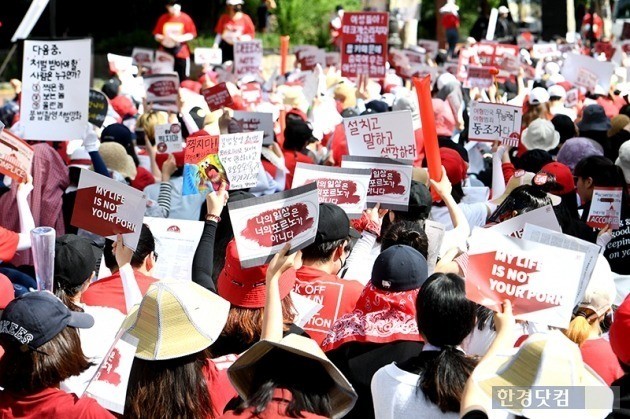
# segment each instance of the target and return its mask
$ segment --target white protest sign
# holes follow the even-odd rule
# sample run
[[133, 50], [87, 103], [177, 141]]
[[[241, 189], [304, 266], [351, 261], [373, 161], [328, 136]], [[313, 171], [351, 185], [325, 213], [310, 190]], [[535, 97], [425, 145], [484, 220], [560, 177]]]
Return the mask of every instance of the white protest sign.
[[177, 280], [188, 281], [192, 280], [192, 264], [196, 249], [200, 241], [204, 226], [204, 222], [198, 221], [164, 218], [145, 217], [144, 221], [149, 227], [156, 240], [156, 251], [160, 256], [154, 266], [153, 277], [165, 280]]
[[24, 53], [22, 77], [21, 112], [20, 122], [24, 128], [23, 139], [50, 141], [64, 141], [82, 138], [88, 120], [92, 43], [92, 39], [81, 39], [77, 40], [24, 41]]
[[567, 92], [564, 105], [565, 107], [570, 108], [574, 107], [578, 105], [579, 97], [579, 95], [578, 88], [574, 88], [567, 91]]
[[348, 214], [349, 218], [359, 218], [366, 205], [366, 201], [371, 175], [371, 169], [358, 169], [342, 168], [302, 163], [297, 162], [293, 180], [292, 189], [309, 183], [316, 182], [318, 191], [319, 203], [330, 203], [340, 206]]
[[608, 91], [610, 87], [611, 77], [614, 73], [615, 67], [614, 63], [604, 61], [600, 61], [592, 57], [584, 55], [572, 53], [568, 53], [562, 67], [561, 73], [568, 82], [576, 83], [578, 79], [578, 75], [581, 69], [588, 71], [597, 76], [597, 83], [606, 91]]
[[507, 220], [488, 228], [488, 229], [501, 234], [514, 237], [521, 238], [526, 224], [531, 224], [546, 228], [553, 231], [560, 232], [562, 231], [551, 205], [548, 205], [543, 207], [533, 210]]
[[543, 59], [549, 56], [561, 55], [559, 51], [556, 43], [538, 43], [533, 45], [532, 52], [532, 58]]
[[234, 111], [233, 120], [243, 132], [264, 131], [263, 145], [269, 145], [273, 143], [274, 139], [274, 126], [273, 113], [261, 112]]
[[168, 74], [153, 74], [144, 76], [143, 81], [146, 93], [146, 103], [151, 105], [152, 109], [157, 110], [162, 110], [175, 112], [179, 111], [178, 107], [179, 77], [177, 73], [170, 73]]
[[417, 153], [412, 118], [410, 110], [372, 114], [348, 118], [344, 118], [344, 126], [350, 156], [356, 156], [385, 157], [395, 159], [415, 160]]
[[598, 79], [597, 75], [585, 68], [579, 68], [577, 74], [576, 80], [575, 81], [575, 85], [583, 87], [590, 92], [594, 92], [595, 88], [596, 88]]
[[234, 44], [234, 73], [237, 78], [240, 78], [246, 75], [252, 75], [257, 76], [261, 70], [263, 54], [262, 40], [253, 40], [249, 41], [239, 41]]
[[149, 66], [153, 63], [154, 60], [155, 50], [151, 49], [138, 47], [134, 47], [132, 51], [132, 62], [134, 65]]
[[131, 70], [133, 63], [133, 58], [130, 56], [124, 56], [108, 53], [107, 56], [110, 71], [114, 73], [118, 73], [127, 72]]
[[604, 228], [607, 224], [614, 230], [619, 229], [622, 203], [622, 195], [623, 191], [621, 187], [594, 187], [593, 194], [586, 224], [595, 228]]
[[195, 64], [200, 65], [208, 64], [215, 65], [219, 65], [223, 63], [222, 56], [222, 50], [219, 48], [208, 48], [196, 47], [194, 50], [194, 60]]
[[258, 179], [258, 175], [261, 165], [261, 152], [263, 140], [263, 131], [256, 131], [254, 132], [238, 133], [221, 135], [219, 141], [219, 159], [227, 175], [230, 190], [242, 189], [256, 186]]
[[228, 203], [228, 207], [236, 244], [242, 268], [248, 268], [268, 263], [278, 251], [282, 249], [286, 243], [291, 243], [290, 253], [301, 249], [314, 242], [317, 231], [319, 216], [319, 204], [316, 184], [312, 183], [298, 188], [259, 197]]
[[570, 323], [584, 262], [584, 253], [502, 235], [487, 229], [475, 227], [469, 239], [469, 259], [466, 277], [466, 297], [470, 300], [499, 312], [503, 300], [509, 299], [512, 303], [515, 318], [553, 327], [567, 328]]
[[517, 148], [520, 141], [520, 135], [522, 116], [522, 107], [496, 103], [472, 102], [469, 115], [471, 125], [469, 129], [469, 139], [477, 141], [492, 142], [499, 140], [504, 144]]
[[124, 245], [135, 251], [140, 236], [143, 217], [146, 206], [146, 197], [143, 192], [125, 184], [86, 169], [81, 169], [77, 192], [71, 221], [71, 225], [101, 236], [115, 240], [117, 234], [122, 234]]
[[151, 64], [151, 74], [163, 74], [170, 73], [174, 71], [174, 67], [175, 59], [172, 55], [164, 51], [156, 50], [155, 53], [155, 60]]
[[155, 133], [155, 141], [158, 153], [166, 154], [167, 153], [181, 152], [183, 149], [183, 142], [181, 130], [181, 125], [178, 123], [169, 123], [165, 124], [159, 124], [154, 127]]
[[405, 211], [408, 209], [411, 181], [412, 179], [412, 161], [400, 161], [384, 158], [351, 156], [343, 155], [341, 165], [342, 168], [362, 169], [371, 169], [371, 175], [367, 198], [368, 205], [379, 203], [381, 208]]

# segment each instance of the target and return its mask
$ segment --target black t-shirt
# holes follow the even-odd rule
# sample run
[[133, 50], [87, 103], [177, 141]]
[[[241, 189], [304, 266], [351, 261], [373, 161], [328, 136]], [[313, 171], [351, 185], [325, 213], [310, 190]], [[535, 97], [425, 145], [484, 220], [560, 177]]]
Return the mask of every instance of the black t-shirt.
[[619, 408], [615, 408], [611, 414], [606, 419], [630, 419], [630, 374], [626, 374], [615, 381], [611, 385], [611, 387], [619, 386], [620, 388], [619, 399], [614, 401], [619, 403]]

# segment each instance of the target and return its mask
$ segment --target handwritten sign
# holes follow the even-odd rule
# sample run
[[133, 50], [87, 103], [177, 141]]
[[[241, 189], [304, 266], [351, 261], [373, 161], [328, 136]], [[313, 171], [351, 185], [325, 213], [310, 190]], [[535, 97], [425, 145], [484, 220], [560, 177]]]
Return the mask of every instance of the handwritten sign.
[[24, 128], [23, 138], [33, 140], [65, 141], [82, 138], [88, 118], [92, 41], [91, 39], [72, 40], [38, 41], [25, 40], [22, 77], [21, 114], [20, 121]]
[[342, 76], [349, 77], [356, 77], [360, 75], [366, 75], [376, 78], [384, 78], [386, 73], [387, 53], [387, 45], [389, 29], [388, 13], [376, 12], [345, 12], [342, 23], [341, 70]]
[[154, 127], [155, 133], [155, 139], [158, 153], [170, 153], [181, 152], [183, 149], [183, 142], [181, 130], [181, 125], [178, 123], [168, 123], [166, 124], [159, 124]]
[[223, 63], [222, 56], [222, 50], [219, 48], [208, 48], [196, 47], [194, 50], [194, 60], [195, 64], [200, 65], [208, 64], [213, 65], [219, 65]]
[[584, 253], [520, 239], [504, 236], [486, 229], [475, 227], [469, 239], [469, 260], [466, 278], [466, 297], [470, 300], [496, 311], [500, 310], [501, 301], [508, 298], [512, 303], [514, 314], [516, 318], [554, 327], [565, 328], [569, 326], [581, 276], [581, 271], [584, 261]]
[[521, 134], [522, 108], [509, 105], [494, 103], [472, 102], [470, 112], [470, 120], [469, 139], [477, 141], [491, 142], [499, 140], [504, 144], [514, 147], [518, 147]]
[[467, 87], [476, 87], [482, 89], [486, 89], [492, 86], [494, 82], [493, 74], [490, 67], [469, 66], [466, 73], [467, 78], [465, 85]]
[[233, 120], [243, 132], [264, 131], [263, 145], [268, 145], [273, 144], [274, 134], [274, 129], [273, 114], [264, 112], [256, 112], [234, 111]]
[[226, 172], [229, 181], [230, 189], [241, 189], [255, 187], [258, 181], [258, 176], [261, 166], [261, 153], [263, 141], [263, 131], [252, 132], [221, 135], [219, 143], [219, 159]]
[[25, 182], [31, 171], [33, 156], [34, 152], [32, 147], [8, 130], [2, 129], [0, 132], [0, 173], [5, 175], [20, 183]]
[[179, 88], [179, 77], [177, 73], [172, 73], [168, 74], [153, 74], [144, 76], [143, 81], [146, 92], [146, 102], [155, 110], [160, 110], [178, 112], [178, 104], [177, 104]]
[[268, 263], [279, 250], [287, 243], [291, 243], [290, 253], [299, 250], [314, 242], [317, 231], [319, 215], [319, 208], [317, 188], [315, 182], [304, 186], [270, 195], [228, 203], [228, 209], [242, 268], [248, 268]]
[[146, 197], [144, 193], [132, 187], [86, 169], [81, 169], [76, 199], [71, 221], [71, 225], [116, 241], [116, 234], [122, 234], [125, 246], [135, 250], [140, 236], [142, 221], [146, 206]]
[[593, 73], [585, 68], [578, 69], [577, 77], [574, 83], [578, 86], [583, 87], [588, 91], [593, 92], [597, 85], [597, 79], [598, 81], [597, 75]]
[[587, 220], [587, 225], [596, 228], [604, 228], [607, 224], [614, 230], [619, 229], [622, 203], [622, 188], [610, 187], [594, 187], [593, 194]]
[[319, 203], [330, 203], [340, 206], [348, 214], [349, 218], [360, 218], [366, 205], [367, 194], [371, 177], [371, 169], [352, 169], [301, 163], [297, 163], [293, 179], [292, 189], [309, 183], [316, 182], [318, 191]]
[[155, 60], [151, 64], [151, 74], [165, 74], [170, 73], [174, 71], [174, 66], [175, 60], [174, 56], [164, 51], [156, 50], [155, 53]]
[[222, 182], [227, 180], [226, 174], [218, 156], [219, 146], [219, 136], [201, 135], [200, 136], [188, 137], [186, 142], [183, 187], [182, 195], [196, 194], [207, 191], [212, 184], [218, 188]]
[[203, 88], [201, 92], [211, 112], [220, 109], [224, 107], [231, 107], [233, 104], [233, 100], [228, 90], [226, 83], [221, 83], [216, 85], [209, 88]]
[[258, 75], [262, 65], [263, 51], [262, 40], [252, 40], [250, 41], [237, 41], [234, 45], [234, 73], [238, 79], [246, 75]]
[[367, 198], [368, 206], [380, 203], [381, 208], [406, 211], [408, 207], [412, 174], [412, 161], [399, 161], [387, 158], [350, 156], [344, 155], [342, 159], [341, 167], [355, 169], [371, 169], [371, 174]]
[[387, 157], [395, 159], [415, 159], [417, 155], [411, 112], [407, 110], [345, 118], [343, 122], [350, 155], [357, 156]]
[[90, 88], [89, 97], [89, 102], [88, 121], [94, 125], [100, 128], [103, 124], [108, 111], [108, 102], [107, 98], [104, 93]]

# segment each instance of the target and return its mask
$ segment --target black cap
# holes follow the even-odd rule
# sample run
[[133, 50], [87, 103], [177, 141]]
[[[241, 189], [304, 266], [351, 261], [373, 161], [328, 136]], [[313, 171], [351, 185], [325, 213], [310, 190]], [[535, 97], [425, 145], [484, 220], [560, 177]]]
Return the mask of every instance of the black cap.
[[359, 238], [360, 234], [355, 229], [351, 227], [349, 218], [343, 209], [337, 205], [328, 203], [321, 203], [319, 206], [319, 219], [315, 243], [320, 243], [329, 242], [349, 238]]
[[91, 315], [81, 312], [73, 312], [66, 307], [61, 300], [48, 291], [33, 291], [16, 298], [8, 304], [4, 310], [0, 319], [0, 340], [4, 343], [31, 349], [37, 349], [54, 338], [67, 326], [79, 328], [91, 328], [95, 322]]
[[409, 205], [409, 209], [415, 209], [421, 212], [421, 214], [425, 215], [425, 218], [429, 216], [432, 204], [432, 197], [430, 191], [428, 187], [422, 183], [412, 179], [410, 188]]
[[56, 286], [61, 288], [74, 287], [81, 285], [90, 278], [96, 267], [96, 259], [94, 250], [90, 241], [82, 237], [72, 234], [66, 234], [56, 238], [55, 243], [54, 280]]
[[419, 289], [428, 277], [428, 268], [426, 259], [422, 254], [410, 246], [404, 245], [394, 245], [379, 254], [374, 263], [372, 271], [371, 280], [372, 285], [377, 288], [384, 291], [398, 292]]
[[387, 103], [381, 100], [375, 99], [373, 99], [365, 104], [365, 106], [366, 110], [361, 114], [363, 115], [367, 114], [380, 113], [384, 113], [388, 111], [389, 109]]
[[133, 146], [133, 142], [135, 135], [127, 126], [121, 123], [113, 123], [104, 128], [101, 134], [101, 142], [116, 142], [122, 145], [127, 149], [131, 146]]

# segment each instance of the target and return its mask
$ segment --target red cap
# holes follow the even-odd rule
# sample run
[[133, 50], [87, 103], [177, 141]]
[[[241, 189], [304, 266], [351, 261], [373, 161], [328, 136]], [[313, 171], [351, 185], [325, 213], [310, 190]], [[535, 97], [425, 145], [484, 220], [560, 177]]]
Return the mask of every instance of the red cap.
[[549, 191], [559, 195], [564, 195], [575, 191], [576, 187], [574, 181], [573, 175], [569, 167], [561, 163], [557, 162], [551, 162], [542, 167], [541, 172], [545, 172], [554, 176], [557, 183], [562, 186], [562, 189], [557, 191]]
[[11, 302], [15, 297], [15, 291], [12, 283], [6, 275], [0, 274], [0, 310], [4, 310], [9, 302]]
[[[184, 151], [179, 151], [181, 152], [175, 152], [171, 153], [174, 155], [176, 161], [177, 167], [184, 167], [185, 155]], [[163, 163], [167, 160], [168, 156], [168, 154], [167, 154], [160, 153], [156, 154], [156, 162], [158, 166], [159, 169], [161, 170]]]
[[441, 163], [444, 167], [449, 180], [453, 185], [461, 183], [466, 178], [467, 168], [467, 164], [456, 150], [442, 146], [439, 150], [441, 158]]
[[614, 313], [614, 320], [609, 331], [609, 340], [613, 351], [621, 363], [630, 366], [630, 296], [627, 296], [623, 302]]
[[[217, 285], [217, 291], [219, 295], [229, 301], [232, 305], [247, 308], [261, 308], [265, 306], [266, 290], [265, 286], [267, 265], [244, 269], [241, 266], [235, 241], [231, 240], [228, 245], [226, 251], [225, 264], [218, 278]], [[296, 271], [292, 268], [284, 272], [280, 278], [279, 282], [280, 294], [281, 299], [285, 298], [293, 288], [296, 280]]]
[[116, 113], [124, 119], [126, 117], [132, 117], [138, 114], [138, 110], [131, 99], [128, 97], [123, 95], [119, 95], [114, 98], [110, 100], [112, 107]]

